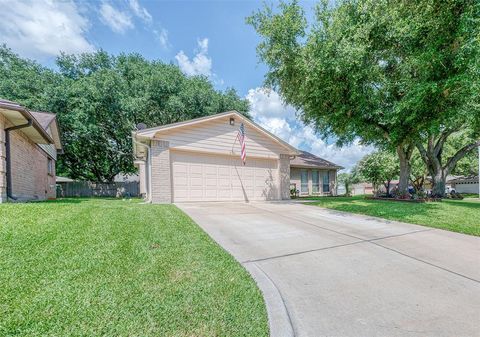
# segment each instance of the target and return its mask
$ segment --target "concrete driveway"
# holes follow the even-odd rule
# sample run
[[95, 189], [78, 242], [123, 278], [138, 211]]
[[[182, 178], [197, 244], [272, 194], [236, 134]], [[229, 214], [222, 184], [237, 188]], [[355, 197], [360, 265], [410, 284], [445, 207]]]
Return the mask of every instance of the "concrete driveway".
[[338, 212], [298, 203], [206, 203], [202, 204], [179, 204], [178, 206], [200, 225], [209, 235], [228, 251], [250, 271], [263, 291], [269, 314], [272, 336], [367, 336], [425, 336], [440, 337], [480, 336], [480, 238], [419, 226]]

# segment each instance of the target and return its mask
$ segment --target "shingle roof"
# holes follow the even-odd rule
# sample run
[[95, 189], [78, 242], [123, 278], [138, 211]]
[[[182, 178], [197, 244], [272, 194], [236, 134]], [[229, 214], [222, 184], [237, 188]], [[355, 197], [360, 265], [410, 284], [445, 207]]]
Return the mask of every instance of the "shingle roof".
[[292, 160], [290, 162], [290, 166], [297, 167], [308, 167], [316, 168], [339, 169], [343, 169], [343, 167], [326, 160], [306, 151], [300, 151], [301, 154], [297, 156]]
[[30, 111], [30, 112], [32, 115], [39, 123], [42, 127], [42, 128], [46, 130], [50, 124], [55, 118], [55, 114], [51, 113], [34, 111]]
[[468, 177], [458, 177], [454, 179], [448, 180], [447, 178], [447, 182], [452, 183], [475, 183], [479, 182], [479, 177], [477, 176], [470, 176]]

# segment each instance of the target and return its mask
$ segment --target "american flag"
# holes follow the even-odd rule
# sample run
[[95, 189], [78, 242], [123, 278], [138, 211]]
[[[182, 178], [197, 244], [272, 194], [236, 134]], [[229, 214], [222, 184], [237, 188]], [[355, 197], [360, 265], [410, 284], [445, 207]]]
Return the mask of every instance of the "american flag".
[[243, 165], [245, 165], [246, 159], [246, 153], [245, 134], [245, 128], [243, 123], [241, 123], [240, 126], [237, 136], [237, 139], [238, 137], [241, 148], [241, 158], [243, 162]]

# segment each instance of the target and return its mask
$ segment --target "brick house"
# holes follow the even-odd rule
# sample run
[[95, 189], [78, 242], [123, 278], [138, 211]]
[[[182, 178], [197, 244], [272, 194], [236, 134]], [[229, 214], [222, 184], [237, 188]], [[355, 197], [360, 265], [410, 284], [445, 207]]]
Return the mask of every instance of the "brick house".
[[42, 200], [55, 198], [56, 193], [55, 182], [55, 165], [58, 153], [62, 152], [58, 126], [55, 114], [31, 111], [15, 102], [0, 99], [0, 203], [9, 200], [13, 201]]

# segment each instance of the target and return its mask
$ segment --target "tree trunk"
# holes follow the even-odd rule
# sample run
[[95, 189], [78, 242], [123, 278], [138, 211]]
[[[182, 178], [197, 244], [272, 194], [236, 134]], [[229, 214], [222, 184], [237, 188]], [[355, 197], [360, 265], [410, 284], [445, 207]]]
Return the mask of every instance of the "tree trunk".
[[471, 151], [480, 145], [480, 140], [466, 145], [457, 151], [454, 156], [450, 157], [445, 165], [442, 164], [442, 154], [444, 145], [448, 137], [454, 132], [451, 130], [445, 130], [436, 140], [434, 135], [429, 135], [426, 148], [422, 142], [417, 142], [416, 145], [420, 153], [422, 159], [426, 165], [432, 178], [432, 196], [441, 198], [445, 197], [446, 178], [455, 167], [458, 161], [464, 157], [469, 151]]
[[388, 180], [387, 183], [386, 190], [386, 194], [388, 198], [390, 195], [390, 190], [391, 180]]
[[432, 196], [442, 198], [445, 196], [446, 176], [444, 176], [444, 171], [442, 168], [440, 171], [435, 174], [432, 178], [432, 185], [433, 183], [432, 190]]
[[413, 150], [413, 145], [410, 144], [406, 146], [402, 145], [397, 146], [397, 153], [399, 158], [400, 164], [400, 174], [398, 188], [399, 196], [405, 196], [409, 194], [408, 190], [410, 177], [411, 167], [410, 161]]

